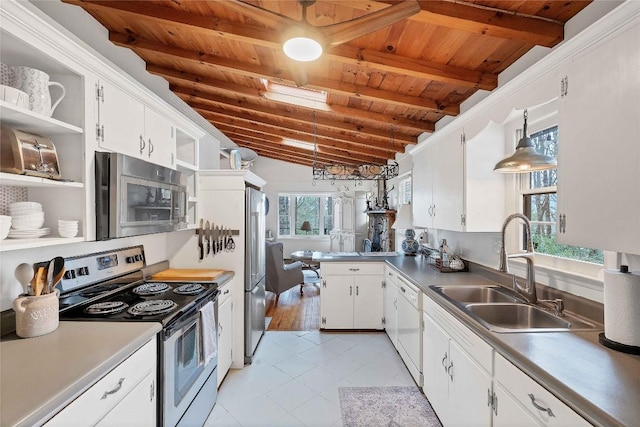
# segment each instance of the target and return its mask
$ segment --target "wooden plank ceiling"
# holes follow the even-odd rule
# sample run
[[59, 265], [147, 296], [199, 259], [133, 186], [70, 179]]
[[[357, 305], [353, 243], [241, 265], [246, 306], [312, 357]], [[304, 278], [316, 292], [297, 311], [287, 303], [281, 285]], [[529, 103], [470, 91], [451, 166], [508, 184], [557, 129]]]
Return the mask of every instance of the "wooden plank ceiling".
[[[590, 1], [522, 0], [419, 1], [419, 12], [403, 20], [329, 49], [319, 59], [301, 66], [286, 57], [281, 48], [282, 21], [277, 17], [272, 22], [252, 15], [236, 1], [157, 0], [137, 1], [92, 1], [62, 0], [83, 8], [107, 28], [111, 42], [131, 49], [145, 61], [149, 72], [164, 77], [173, 92], [239, 146], [251, 148], [262, 156], [304, 165], [351, 164], [385, 164], [408, 145], [416, 143], [419, 134], [433, 131], [436, 122], [443, 117], [459, 115], [460, 104], [478, 90], [496, 89], [498, 74], [536, 45], [552, 47], [562, 41], [564, 23], [588, 5]], [[388, 7], [398, 1], [318, 0], [307, 9], [306, 19], [312, 26], [322, 26], [354, 19]], [[302, 17], [302, 6], [295, 0], [246, 0], [246, 2], [299, 21]], [[326, 103], [282, 94], [273, 85], [297, 86], [300, 70], [307, 75], [304, 88], [326, 93]], [[306, 148], [285, 144], [286, 140], [307, 142]]]

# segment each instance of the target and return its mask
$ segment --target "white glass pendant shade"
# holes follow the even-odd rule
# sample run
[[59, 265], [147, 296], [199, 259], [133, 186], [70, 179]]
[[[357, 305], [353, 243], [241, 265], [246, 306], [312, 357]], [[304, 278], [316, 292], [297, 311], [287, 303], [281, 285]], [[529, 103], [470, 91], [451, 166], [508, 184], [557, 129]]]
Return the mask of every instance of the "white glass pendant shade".
[[538, 153], [535, 149], [530, 139], [527, 135], [527, 110], [524, 110], [524, 117], [523, 135], [518, 144], [514, 154], [498, 162], [494, 168], [494, 172], [507, 173], [524, 173], [537, 171], [557, 168], [557, 160], [553, 157]]

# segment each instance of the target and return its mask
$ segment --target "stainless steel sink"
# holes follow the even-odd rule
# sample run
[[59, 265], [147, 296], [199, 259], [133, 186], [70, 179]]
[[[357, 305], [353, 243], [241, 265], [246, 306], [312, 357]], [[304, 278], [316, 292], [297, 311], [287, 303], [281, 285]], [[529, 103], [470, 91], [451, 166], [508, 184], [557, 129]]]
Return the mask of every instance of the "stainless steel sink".
[[539, 306], [528, 304], [513, 291], [503, 287], [495, 285], [436, 286], [434, 284], [431, 288], [450, 302], [461, 309], [489, 330], [501, 333], [526, 332], [555, 332], [600, 330], [602, 326], [588, 321], [580, 317], [567, 313], [562, 317], [555, 315]]
[[464, 309], [474, 318], [490, 330], [496, 332], [551, 332], [595, 330], [600, 328], [596, 325], [573, 315], [568, 314], [563, 317], [557, 316], [539, 307], [520, 303], [499, 303], [495, 304], [467, 304]]
[[507, 289], [496, 286], [432, 286], [432, 288], [449, 299], [462, 303], [497, 303], [501, 302], [508, 303], [522, 302], [522, 299]]

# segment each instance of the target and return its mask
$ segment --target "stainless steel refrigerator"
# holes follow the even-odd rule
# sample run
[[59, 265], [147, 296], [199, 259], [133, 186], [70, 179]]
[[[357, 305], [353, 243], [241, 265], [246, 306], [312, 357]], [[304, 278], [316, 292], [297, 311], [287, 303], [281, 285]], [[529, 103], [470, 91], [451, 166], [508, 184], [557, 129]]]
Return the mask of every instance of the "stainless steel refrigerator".
[[251, 188], [246, 188], [246, 218], [245, 289], [245, 363], [251, 363], [257, 346], [265, 330], [265, 198], [265, 194], [258, 190]]

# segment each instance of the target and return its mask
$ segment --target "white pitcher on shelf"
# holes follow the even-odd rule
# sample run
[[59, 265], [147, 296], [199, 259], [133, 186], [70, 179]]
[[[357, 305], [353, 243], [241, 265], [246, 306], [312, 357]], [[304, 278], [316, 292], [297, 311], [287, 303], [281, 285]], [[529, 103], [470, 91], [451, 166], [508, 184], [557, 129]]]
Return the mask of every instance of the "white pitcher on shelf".
[[[40, 70], [34, 68], [23, 66], [14, 66], [15, 76], [15, 87], [29, 95], [29, 109], [34, 112], [50, 117], [54, 111], [66, 94], [66, 90], [62, 84], [50, 81], [50, 76], [46, 73]], [[59, 98], [52, 105], [52, 101], [49, 89], [51, 86], [58, 87], [62, 92]]]

